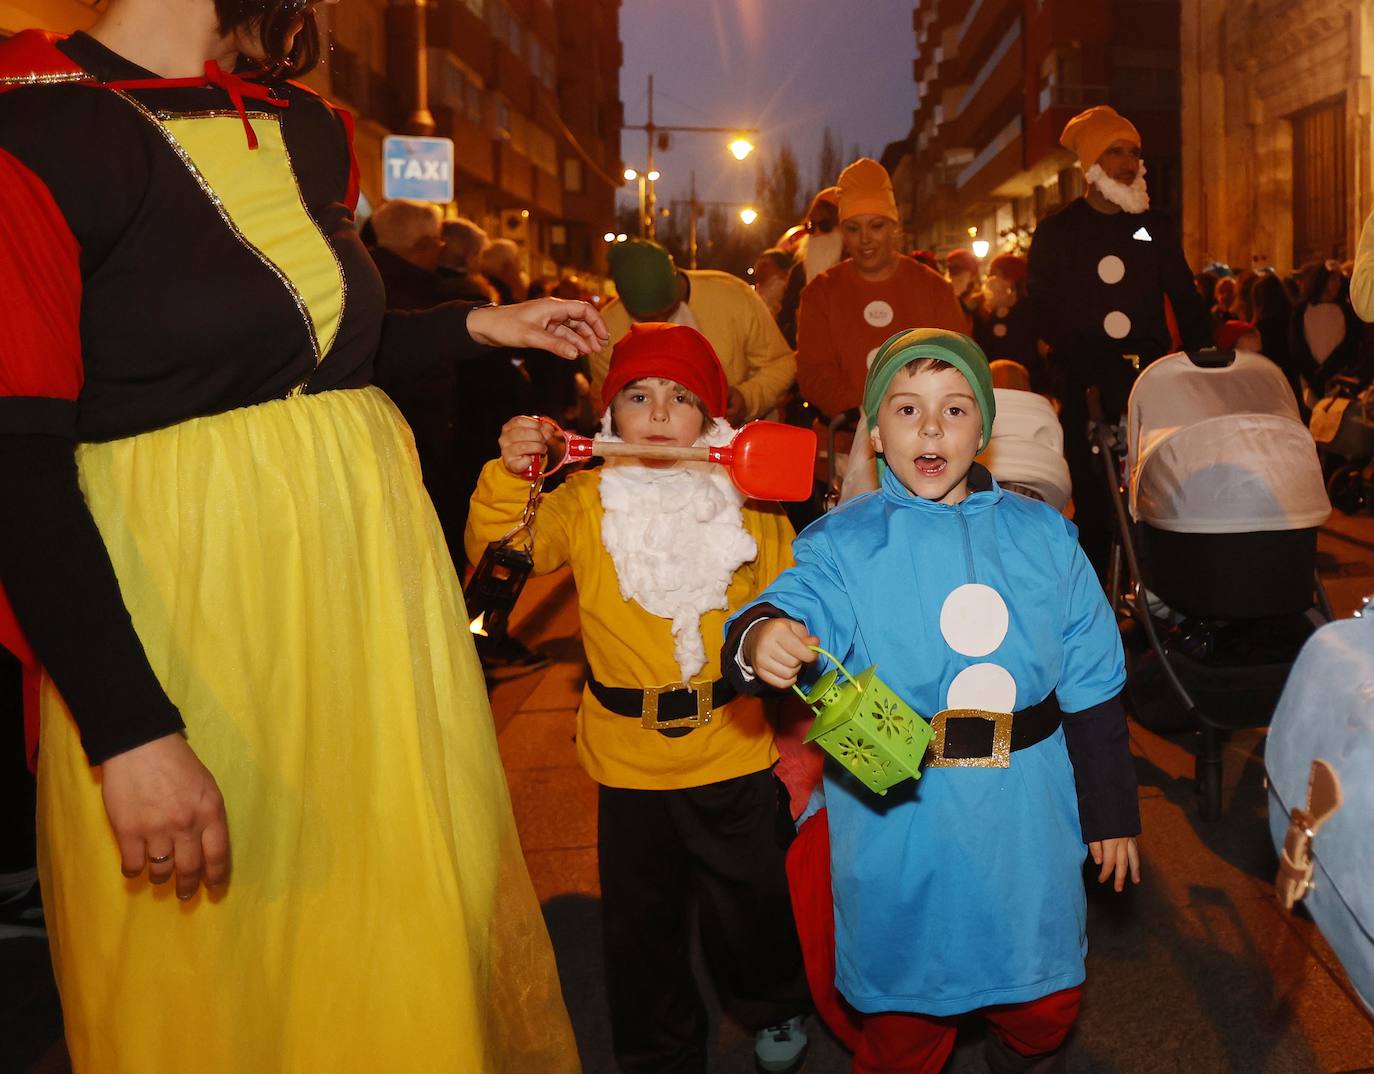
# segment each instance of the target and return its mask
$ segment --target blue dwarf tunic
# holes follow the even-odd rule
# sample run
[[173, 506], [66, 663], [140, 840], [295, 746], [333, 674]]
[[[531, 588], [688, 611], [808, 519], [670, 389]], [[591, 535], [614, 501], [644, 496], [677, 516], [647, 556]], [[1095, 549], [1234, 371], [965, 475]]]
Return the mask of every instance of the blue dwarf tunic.
[[[812, 524], [794, 543], [795, 562], [757, 600], [803, 622], [854, 674], [874, 664], [881, 678], [928, 720], [945, 707], [1008, 711], [1029, 707], [1054, 692], [1065, 714], [1080, 712], [1115, 698], [1125, 681], [1123, 655], [1114, 616], [1069, 523], [1047, 505], [990, 486], [953, 506], [917, 498], [885, 467], [880, 490], [849, 502]], [[1012, 753], [1010, 768], [934, 768], [878, 797], [832, 763], [826, 769], [837, 952], [837, 988], [859, 1010], [951, 1015], [987, 1006], [1028, 1001], [1083, 982], [1086, 947], [1083, 839], [1073, 774], [1062, 727], [1040, 743]]]

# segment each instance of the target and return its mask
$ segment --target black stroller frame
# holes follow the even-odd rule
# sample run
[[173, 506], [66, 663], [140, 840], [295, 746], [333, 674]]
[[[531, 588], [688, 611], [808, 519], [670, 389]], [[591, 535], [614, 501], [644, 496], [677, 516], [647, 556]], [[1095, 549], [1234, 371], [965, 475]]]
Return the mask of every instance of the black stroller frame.
[[[1138, 548], [1140, 534], [1127, 509], [1121, 481], [1121, 441], [1112, 425], [1104, 419], [1097, 388], [1089, 388], [1087, 395], [1092, 451], [1101, 458], [1116, 524], [1106, 587], [1108, 598], [1119, 619], [1136, 623], [1157, 658], [1167, 687], [1197, 730], [1195, 778], [1201, 816], [1208, 821], [1220, 818], [1222, 790], [1222, 749], [1227, 732], [1248, 727], [1266, 727], [1272, 714], [1272, 704], [1248, 723], [1222, 718], [1191, 692], [1179, 674], [1180, 656], [1171, 650], [1159, 622], [1150, 610], [1145, 573]], [[1312, 576], [1314, 605], [1328, 621], [1334, 617], [1327, 596], [1315, 569]], [[1225, 366], [1233, 352], [1205, 351], [1191, 357], [1199, 364], [1210, 362]]]

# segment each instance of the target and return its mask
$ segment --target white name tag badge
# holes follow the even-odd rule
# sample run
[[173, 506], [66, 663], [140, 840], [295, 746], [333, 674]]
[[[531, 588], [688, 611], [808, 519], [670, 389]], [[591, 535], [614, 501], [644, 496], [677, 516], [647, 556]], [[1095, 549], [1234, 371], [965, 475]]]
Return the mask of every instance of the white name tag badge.
[[874, 327], [885, 327], [891, 324], [894, 318], [893, 308], [886, 302], [882, 300], [874, 300], [865, 307], [863, 314], [866, 323]]

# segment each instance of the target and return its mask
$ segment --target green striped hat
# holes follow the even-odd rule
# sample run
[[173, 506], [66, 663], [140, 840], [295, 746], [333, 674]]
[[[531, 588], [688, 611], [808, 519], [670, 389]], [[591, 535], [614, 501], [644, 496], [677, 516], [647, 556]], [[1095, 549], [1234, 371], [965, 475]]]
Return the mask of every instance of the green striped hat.
[[980, 450], [989, 444], [996, 411], [995, 395], [988, 360], [975, 341], [963, 334], [941, 329], [908, 329], [891, 336], [877, 351], [869, 368], [864, 386], [863, 403], [869, 432], [876, 426], [879, 407], [893, 377], [906, 365], [919, 359], [937, 359], [957, 368], [969, 383], [979, 408], [983, 426], [983, 436]]

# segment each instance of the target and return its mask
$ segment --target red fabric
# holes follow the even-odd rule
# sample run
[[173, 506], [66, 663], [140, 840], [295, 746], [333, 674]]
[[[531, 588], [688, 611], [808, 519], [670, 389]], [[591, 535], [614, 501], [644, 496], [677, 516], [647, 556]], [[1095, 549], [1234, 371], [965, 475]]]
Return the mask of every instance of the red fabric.
[[638, 323], [614, 346], [602, 393], [603, 406], [609, 407], [616, 394], [627, 384], [643, 378], [656, 377], [671, 380], [690, 390], [700, 398], [713, 416], [724, 416], [727, 404], [728, 388], [723, 368], [709, 341], [697, 330], [685, 325], [666, 323]]
[[788, 851], [786, 865], [795, 921], [803, 954], [806, 976], [816, 1010], [840, 1042], [851, 1051], [858, 1050], [863, 1030], [863, 1016], [850, 1007], [835, 987], [835, 935], [827, 810], [822, 810], [805, 822]]
[[1019, 284], [1026, 280], [1028, 273], [1028, 263], [1026, 259], [1017, 255], [1009, 253], [1003, 253], [994, 258], [989, 267], [989, 274], [998, 274], [1013, 284]]
[[351, 111], [338, 106], [332, 106], [344, 127], [349, 153], [350, 171], [345, 203], [351, 212], [356, 213], [360, 192], [360, 172], [355, 149], [355, 120]]
[[[82, 285], [79, 262], [80, 249], [53, 197], [39, 178], [13, 156], [0, 149], [0, 296], [4, 296], [0, 325], [0, 397], [41, 397], [75, 401], [83, 384], [79, 321]], [[10, 650], [25, 666], [25, 720], [28, 757], [33, 758], [37, 740], [39, 667], [2, 588], [0, 588], [0, 646]], [[0, 64], [13, 60], [13, 54], [0, 55]]]
[[[941, 1018], [901, 1012], [864, 1015], [863, 1036], [854, 1056], [853, 1074], [939, 1074], [953, 1049], [957, 1031], [957, 1018]], [[1011, 1049], [1026, 1058], [1055, 1052], [1063, 1043], [1078, 1014], [1082, 988], [1075, 987], [1020, 1004], [986, 1008], [980, 1012], [991, 1028]]]
[[1257, 331], [1255, 324], [1241, 320], [1235, 319], [1224, 322], [1216, 331], [1216, 345], [1219, 350], [1229, 350], [1234, 348], [1242, 336]]
[[56, 74], [81, 73], [82, 69], [55, 47], [57, 41], [62, 40], [64, 36], [36, 29], [22, 30], [9, 39], [0, 43], [0, 78], [21, 78]]

